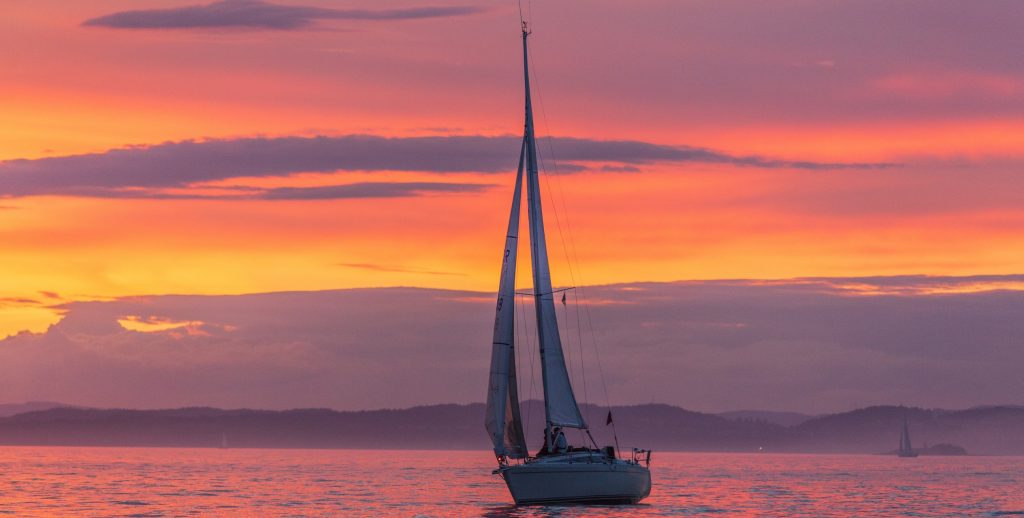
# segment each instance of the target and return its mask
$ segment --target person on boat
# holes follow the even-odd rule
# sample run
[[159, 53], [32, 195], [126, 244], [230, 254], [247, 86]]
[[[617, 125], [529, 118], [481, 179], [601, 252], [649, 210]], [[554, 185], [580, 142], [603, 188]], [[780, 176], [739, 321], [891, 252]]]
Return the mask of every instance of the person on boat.
[[549, 429], [545, 428], [543, 433], [544, 439], [543, 443], [539, 451], [537, 452], [536, 457], [541, 457], [549, 454], [548, 446], [549, 438]]
[[554, 437], [553, 442], [556, 452], [562, 454], [566, 453], [568, 451], [568, 447], [567, 440], [562, 429], [559, 427], [553, 430]]

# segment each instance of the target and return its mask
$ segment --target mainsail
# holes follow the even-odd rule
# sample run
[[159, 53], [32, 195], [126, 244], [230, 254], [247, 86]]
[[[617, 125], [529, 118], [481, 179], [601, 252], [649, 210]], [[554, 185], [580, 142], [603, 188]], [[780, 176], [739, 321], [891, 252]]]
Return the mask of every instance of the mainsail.
[[493, 338], [491, 364], [485, 425], [492, 439], [496, 455], [517, 458], [528, 457], [528, 452], [524, 438], [517, 389], [514, 346], [515, 322], [515, 283], [524, 157], [526, 144], [524, 139], [520, 157], [504, 250], [497, 302]]
[[579, 428], [587, 427], [578, 407], [565, 364], [556, 317], [544, 228], [538, 174], [536, 145], [528, 69], [527, 33], [524, 29], [523, 36], [526, 123], [525, 128], [525, 151], [527, 178], [528, 209], [534, 293], [541, 361], [547, 425]]
[[910, 439], [907, 421], [905, 418], [900, 440], [900, 446], [899, 450], [902, 452], [912, 452], [913, 450]]

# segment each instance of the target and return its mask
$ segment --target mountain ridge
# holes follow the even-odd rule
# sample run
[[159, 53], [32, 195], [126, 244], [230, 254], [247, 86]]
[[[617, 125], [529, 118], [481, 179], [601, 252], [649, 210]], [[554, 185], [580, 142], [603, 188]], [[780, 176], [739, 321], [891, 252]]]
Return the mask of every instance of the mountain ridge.
[[[315, 408], [282, 410], [224, 409], [205, 407], [148, 410], [87, 408], [63, 406], [27, 412], [0, 418], [0, 445], [220, 447], [225, 437], [231, 447], [402, 449], [490, 449], [483, 427], [483, 403], [417, 406], [412, 408], [350, 411]], [[915, 446], [925, 448], [929, 444], [950, 444], [965, 448], [973, 455], [1024, 455], [1024, 408], [1013, 406], [993, 406], [954, 410], [893, 406], [874, 406], [814, 417], [789, 426], [750, 417], [728, 417], [718, 414], [696, 412], [664, 403], [611, 407], [621, 448], [644, 447], [664, 451], [764, 451], [806, 453], [880, 453], [892, 450], [904, 419], [908, 421]], [[531, 448], [539, 447], [544, 409], [537, 400], [523, 403], [525, 429]], [[599, 444], [612, 444], [611, 427], [604, 425], [607, 408], [584, 404], [583, 411]], [[570, 439], [582, 443], [584, 438], [571, 431]]]

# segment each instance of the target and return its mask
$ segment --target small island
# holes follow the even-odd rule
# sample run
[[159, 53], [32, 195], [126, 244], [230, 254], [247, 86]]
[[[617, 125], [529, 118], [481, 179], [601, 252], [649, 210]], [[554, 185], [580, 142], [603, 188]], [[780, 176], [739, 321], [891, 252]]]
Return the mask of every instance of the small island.
[[968, 455], [966, 449], [960, 446], [946, 443], [940, 443], [916, 451], [921, 455], [932, 456], [961, 456]]
[[[966, 449], [957, 445], [945, 443], [941, 443], [930, 446], [922, 448], [916, 448], [912, 451], [917, 455], [922, 456], [964, 456], [969, 455]], [[891, 450], [883, 454], [886, 455], [897, 455], [900, 450]]]

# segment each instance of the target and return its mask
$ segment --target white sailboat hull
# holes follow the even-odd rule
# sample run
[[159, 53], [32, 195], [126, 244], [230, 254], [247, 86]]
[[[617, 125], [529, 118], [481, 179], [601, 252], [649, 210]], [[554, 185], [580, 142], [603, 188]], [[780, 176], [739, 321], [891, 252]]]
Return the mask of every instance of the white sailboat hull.
[[651, 479], [649, 469], [640, 465], [601, 457], [582, 457], [573, 454], [539, 459], [519, 465], [502, 467], [500, 471], [516, 503], [520, 505], [568, 503], [605, 503], [624, 504], [637, 503], [651, 493]]

